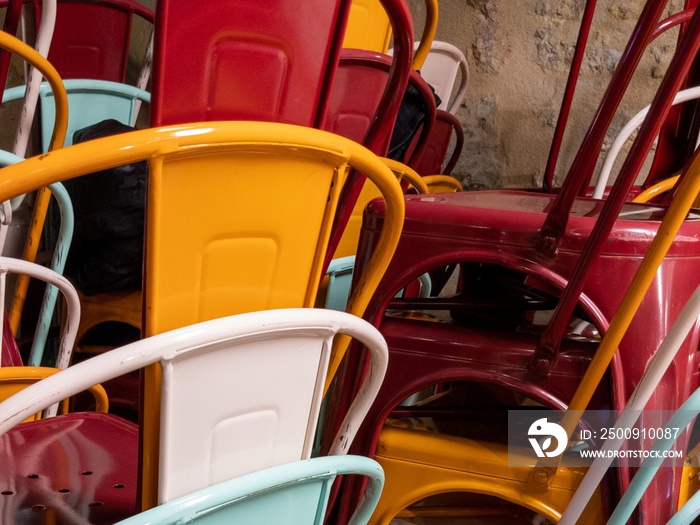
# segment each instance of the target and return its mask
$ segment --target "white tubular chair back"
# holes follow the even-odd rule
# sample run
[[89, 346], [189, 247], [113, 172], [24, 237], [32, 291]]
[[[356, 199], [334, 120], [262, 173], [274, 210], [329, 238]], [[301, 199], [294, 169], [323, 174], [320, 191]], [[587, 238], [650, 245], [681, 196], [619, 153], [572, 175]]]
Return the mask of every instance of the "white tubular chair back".
[[[419, 73], [433, 88], [442, 101], [438, 108], [455, 115], [466, 93], [469, 79], [469, 72], [468, 63], [463, 53], [454, 45], [441, 41], [434, 41]], [[453, 97], [453, 94], [459, 74], [459, 84]], [[415, 42], [416, 50], [421, 42]]]
[[311, 452], [333, 339], [339, 332], [355, 338], [369, 349], [371, 369], [329, 452], [332, 456], [345, 454], [380, 386], [386, 370], [388, 351], [382, 335], [366, 321], [343, 312], [311, 309], [279, 309], [242, 314], [213, 320], [154, 336], [86, 360], [28, 387], [0, 404], [0, 436], [27, 417], [58, 399], [64, 399], [93, 385], [158, 362], [162, 365], [162, 401], [160, 419], [159, 504], [222, 481], [267, 467], [308, 458]]
[[[433, 41], [425, 61], [420, 70], [420, 75], [435, 91], [440, 98], [441, 102], [437, 109], [446, 111], [455, 115], [467, 91], [469, 76], [469, 67], [465, 56], [456, 46], [442, 41]], [[414, 43], [414, 51], [420, 46], [420, 41]], [[459, 86], [454, 91], [458, 76], [459, 74]], [[393, 49], [389, 49], [388, 54], [393, 55]]]
[[[44, 303], [47, 296], [51, 294], [55, 305], [56, 290], [60, 290], [66, 300], [67, 310], [66, 320], [60, 341], [55, 367], [63, 369], [69, 365], [72, 352], [74, 345], [80, 318], [80, 302], [77, 292], [71, 283], [63, 276], [45, 267], [19, 259], [4, 257], [0, 257], [0, 320], [5, 313], [4, 305], [6, 278], [8, 273], [22, 274], [45, 282], [48, 286], [55, 287], [53, 292], [45, 294]], [[45, 341], [50, 319], [40, 317], [39, 324], [35, 330], [35, 340], [41, 332], [43, 336], [42, 346]], [[0, 339], [1, 341], [3, 326], [0, 322]], [[43, 352], [43, 345], [40, 350]]]
[[[628, 122], [620, 131], [610, 147], [604, 161], [594, 189], [593, 197], [599, 199], [603, 198], [605, 191], [613, 166], [618, 155], [628, 139], [637, 128], [641, 125], [649, 110], [650, 106], [646, 106], [633, 117]], [[700, 98], [700, 86], [683, 90], [678, 92], [673, 102], [673, 106], [694, 99]], [[700, 136], [696, 144], [696, 149], [700, 141]]]

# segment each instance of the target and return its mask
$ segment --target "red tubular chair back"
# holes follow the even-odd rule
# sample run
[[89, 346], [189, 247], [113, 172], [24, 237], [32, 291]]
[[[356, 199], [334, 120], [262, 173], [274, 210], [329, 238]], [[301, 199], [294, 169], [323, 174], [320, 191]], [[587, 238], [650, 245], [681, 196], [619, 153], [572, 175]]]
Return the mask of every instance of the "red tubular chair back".
[[[435, 122], [430, 132], [423, 152], [414, 168], [419, 173], [425, 175], [444, 174], [449, 175], [456, 165], [462, 150], [464, 142], [464, 132], [460, 121], [449, 112], [437, 109]], [[447, 154], [453, 135], [455, 139], [454, 146], [449, 156]]]
[[[642, 129], [606, 202], [577, 198], [595, 164], [605, 132], [644, 49], [655, 31], [666, 2], [650, 0], [645, 6], [632, 37], [562, 189], [558, 196], [528, 192], [500, 191], [407, 197], [405, 223], [401, 241], [368, 315], [387, 338], [392, 356], [384, 385], [353, 452], [373, 455], [377, 437], [387, 416], [403, 399], [427, 386], [440, 382], [460, 380], [495, 384], [553, 408], [566, 408], [597, 346], [596, 340], [583, 339], [570, 328], [571, 317], [583, 319], [603, 334], [619, 304], [665, 212], [665, 207], [624, 203], [630, 187], [700, 47], [700, 13], [691, 19]], [[592, 408], [622, 407], [639, 379], [650, 355], [654, 352], [700, 278], [700, 251], [692, 239], [700, 233], [700, 217], [691, 213], [659, 271], [652, 293], [647, 295], [618, 350], [607, 377], [588, 406]], [[697, 330], [686, 342], [648, 406], [658, 410], [676, 410], [699, 381], [696, 375], [698, 335]], [[418, 275], [459, 262], [463, 265], [460, 294], [432, 305], [393, 299], [394, 294]], [[681, 469], [666, 469], [640, 508], [650, 522], [666, 522], [676, 502]], [[381, 221], [381, 203], [373, 203], [367, 211], [357, 259], [360, 268]], [[441, 322], [427, 322], [409, 317], [405, 311], [424, 307], [441, 311]], [[554, 310], [551, 320], [540, 324], [533, 322], [539, 309]], [[630, 472], [617, 468], [621, 489], [626, 488]], [[361, 364], [349, 362], [346, 370], [362, 370]], [[346, 381], [355, 381], [350, 372]]]

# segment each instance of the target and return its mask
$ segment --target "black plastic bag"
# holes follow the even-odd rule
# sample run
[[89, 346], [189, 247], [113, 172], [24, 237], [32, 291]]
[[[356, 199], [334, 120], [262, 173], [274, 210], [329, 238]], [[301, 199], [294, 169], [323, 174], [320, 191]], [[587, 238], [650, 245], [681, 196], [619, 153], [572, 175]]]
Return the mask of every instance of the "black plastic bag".
[[[405, 155], [415, 135], [421, 127], [426, 115], [426, 109], [423, 98], [419, 91], [409, 83], [408, 85], [398, 112], [395, 126], [391, 139], [387, 157], [398, 161], [405, 162]], [[436, 107], [441, 103], [440, 97], [435, 92], [434, 88], [429, 85], [435, 99]]]
[[[72, 200], [75, 217], [75, 232], [67, 260], [65, 273], [83, 294], [91, 295], [123, 289], [140, 289], [142, 278], [145, 203], [146, 199], [147, 163], [143, 161], [102, 171], [65, 181], [64, 184]], [[111, 135], [127, 132], [135, 129], [114, 120], [107, 120], [74, 132], [74, 144]]]

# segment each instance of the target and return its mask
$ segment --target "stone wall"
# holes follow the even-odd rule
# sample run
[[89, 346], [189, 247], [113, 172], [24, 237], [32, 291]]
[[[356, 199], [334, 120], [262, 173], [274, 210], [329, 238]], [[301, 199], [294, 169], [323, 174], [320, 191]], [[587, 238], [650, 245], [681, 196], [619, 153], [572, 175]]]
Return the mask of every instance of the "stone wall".
[[[495, 187], [540, 186], [543, 175], [584, 7], [584, 0], [440, 0], [436, 39], [455, 44], [466, 56], [470, 66], [469, 90], [457, 114], [465, 130], [465, 147], [454, 173], [468, 187]], [[641, 0], [600, 0], [598, 4], [556, 173], [555, 185], [563, 179], [593, 116], [643, 5]], [[627, 120], [651, 101], [674, 48], [677, 32], [673, 30], [651, 44], [608, 133], [604, 150]], [[424, 0], [410, 0], [416, 35], [421, 34], [425, 18]], [[682, 9], [682, 1], [671, 0], [666, 14]]]

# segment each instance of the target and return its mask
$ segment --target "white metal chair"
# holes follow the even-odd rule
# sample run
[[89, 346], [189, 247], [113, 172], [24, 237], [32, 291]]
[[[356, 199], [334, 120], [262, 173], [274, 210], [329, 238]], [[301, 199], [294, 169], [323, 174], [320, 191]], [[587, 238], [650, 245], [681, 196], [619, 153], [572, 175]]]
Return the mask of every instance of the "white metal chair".
[[[420, 70], [420, 74], [433, 88], [442, 101], [438, 108], [454, 115], [457, 111], [467, 91], [469, 76], [469, 68], [465, 55], [455, 46], [445, 41], [433, 41], [424, 63]], [[452, 94], [457, 81], [459, 75], [459, 84], [453, 98]], [[420, 47], [420, 41], [414, 43], [414, 51]], [[393, 49], [387, 53], [393, 54]]]
[[[388, 351], [382, 335], [366, 321], [344, 312], [306, 308], [262, 311], [221, 318], [160, 334], [111, 351], [74, 365], [23, 390], [0, 404], [0, 440], [23, 427], [12, 428], [27, 417], [57, 401], [74, 395], [93, 385], [155, 363], [162, 366], [162, 400], [160, 416], [160, 443], [158, 504], [225, 480], [264, 468], [310, 457], [333, 340], [340, 332], [356, 339], [368, 348], [371, 365], [365, 380], [329, 451], [329, 455], [341, 455], [346, 453], [382, 382], [386, 368]], [[90, 413], [91, 425], [109, 424], [109, 432], [90, 436], [83, 430], [86, 451], [96, 442], [100, 445], [100, 464], [106, 467], [136, 455], [137, 451], [126, 448], [119, 429], [113, 429], [115, 415]], [[29, 445], [26, 440], [15, 449], [6, 446], [2, 454], [12, 457]], [[47, 470], [61, 468], [48, 457], [35, 460]], [[23, 484], [26, 473], [15, 472], [15, 483]], [[82, 465], [70, 464], [63, 467], [79, 472]], [[36, 425], [63, 419], [58, 417], [32, 423]], [[91, 472], [97, 467], [95, 458], [88, 459]], [[75, 440], [71, 449], [82, 450], [81, 444]], [[96, 491], [93, 483], [81, 490]], [[144, 461], [150, 460], [149, 451], [143, 451]], [[36, 483], [25, 490], [39, 490]], [[81, 487], [70, 487], [73, 492], [80, 493]], [[58, 441], [53, 452], [61, 449]], [[36, 473], [50, 478], [50, 473]]]
[[[613, 166], [618, 155], [628, 139], [636, 129], [640, 127], [649, 110], [650, 106], [646, 106], [630, 119], [626, 125], [622, 128], [611, 145], [605, 158], [594, 189], [593, 197], [599, 199], [603, 198], [605, 191]], [[673, 106], [690, 100], [696, 99], [700, 97], [700, 86], [683, 90], [678, 92], [673, 102]], [[697, 141], [696, 148], [700, 140], [700, 136]]]
[[380, 496], [384, 478], [382, 469], [374, 460], [361, 456], [330, 456], [285, 464], [259, 471], [227, 481], [182, 497], [144, 512], [118, 523], [117, 525], [177, 525], [183, 523], [195, 523], [202, 525], [237, 523], [249, 525], [319, 525], [323, 523], [333, 481], [337, 475], [362, 475], [369, 479], [364, 498], [349, 521], [351, 525], [366, 524]]

